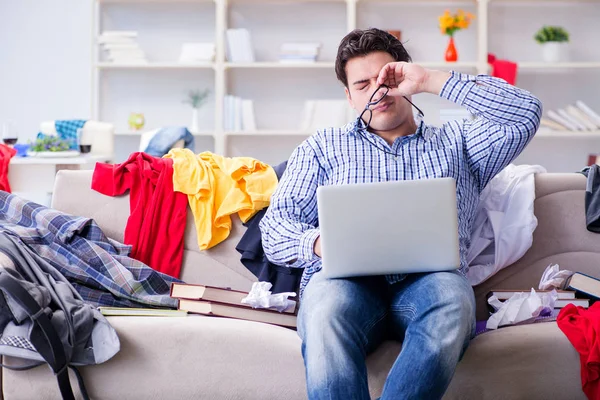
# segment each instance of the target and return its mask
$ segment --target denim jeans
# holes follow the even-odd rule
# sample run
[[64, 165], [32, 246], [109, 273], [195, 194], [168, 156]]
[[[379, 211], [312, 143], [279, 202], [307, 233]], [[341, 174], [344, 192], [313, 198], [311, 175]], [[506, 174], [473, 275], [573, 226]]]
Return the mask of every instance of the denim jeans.
[[402, 342], [402, 350], [392, 367], [385, 383], [381, 399], [440, 399], [448, 387], [457, 365], [475, 332], [475, 302], [472, 288], [465, 277], [457, 272], [437, 272], [433, 273], [410, 274], [403, 280], [390, 286], [383, 276], [342, 279], [326, 279], [318, 272], [310, 280], [304, 292], [298, 317], [298, 333], [302, 340], [302, 350], [306, 371], [307, 390], [309, 399], [370, 399], [365, 359], [384, 339], [394, 339]]

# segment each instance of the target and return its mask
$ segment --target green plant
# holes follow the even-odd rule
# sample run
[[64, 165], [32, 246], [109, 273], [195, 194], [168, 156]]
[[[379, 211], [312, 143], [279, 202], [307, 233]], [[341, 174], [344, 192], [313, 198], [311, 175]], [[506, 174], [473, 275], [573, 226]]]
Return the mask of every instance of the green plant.
[[183, 102], [187, 104], [189, 104], [194, 108], [199, 108], [204, 102], [208, 96], [210, 92], [211, 91], [207, 89], [203, 91], [197, 90], [190, 90], [187, 95], [187, 97]]
[[569, 42], [569, 34], [564, 28], [556, 26], [544, 26], [535, 34], [534, 38], [538, 43], [542, 44], [548, 42]]
[[56, 152], [61, 151], [65, 151], [69, 150], [70, 146], [69, 142], [60, 138], [57, 136], [43, 136], [45, 137], [37, 138], [30, 147], [30, 151], [38, 152], [47, 151]]

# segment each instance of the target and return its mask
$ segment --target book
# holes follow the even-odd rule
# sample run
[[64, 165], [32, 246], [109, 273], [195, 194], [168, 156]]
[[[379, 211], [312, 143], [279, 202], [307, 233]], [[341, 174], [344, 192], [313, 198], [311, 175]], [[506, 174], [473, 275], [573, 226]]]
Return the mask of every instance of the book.
[[106, 316], [149, 316], [172, 317], [183, 317], [187, 316], [187, 311], [183, 310], [164, 309], [142, 308], [134, 308], [112, 307], [105, 307], [103, 306], [98, 308], [101, 313]]
[[575, 291], [579, 295], [583, 297], [589, 297], [595, 300], [600, 299], [600, 279], [581, 273], [577, 272], [570, 277], [566, 280], [565, 284], [565, 288]]
[[555, 130], [560, 130], [565, 131], [568, 129], [564, 126], [554, 121], [550, 120], [546, 118], [541, 118], [541, 122], [540, 120], [541, 125]]
[[559, 299], [555, 301], [554, 307], [555, 309], [559, 308], [563, 308], [567, 306], [568, 304], [572, 304], [576, 306], [582, 306], [580, 307], [588, 308], [590, 304], [590, 300], [588, 299]]
[[276, 311], [261, 309], [255, 309], [243, 306], [234, 305], [198, 300], [179, 299], [179, 309], [184, 310], [191, 313], [195, 313], [210, 316], [216, 316], [253, 321], [267, 323], [287, 327], [296, 328], [296, 316], [286, 313], [280, 313]]
[[567, 105], [566, 112], [570, 114], [572, 116], [580, 121], [586, 128], [590, 130], [594, 130], [598, 128], [600, 128], [600, 126], [596, 124], [585, 114], [577, 108], [571, 105]]
[[575, 131], [577, 129], [570, 121], [565, 119], [557, 113], [552, 110], [549, 110], [547, 114], [550, 119], [564, 126], [569, 130]]
[[557, 112], [561, 117], [568, 121], [579, 130], [587, 130], [586, 126], [585, 126], [576, 119], [569, 114], [563, 109], [558, 109]]
[[[173, 298], [189, 300], [202, 300], [211, 302], [215, 302], [244, 307], [252, 309], [250, 305], [245, 304], [241, 302], [242, 299], [248, 296], [248, 292], [239, 291], [228, 288], [210, 286], [204, 285], [177, 283], [172, 283], [171, 288], [171, 297]], [[282, 312], [290, 315], [296, 313], [296, 302], [292, 302], [295, 303], [287, 309]], [[256, 309], [259, 310], [263, 310], [274, 311], [268, 309]]]
[[585, 104], [582, 101], [578, 100], [575, 105], [597, 125], [600, 126], [600, 115], [599, 115]]
[[[520, 293], [530, 293], [531, 289], [527, 290], [493, 290], [488, 293], [488, 297], [492, 296], [492, 295], [496, 296], [500, 300], [507, 300], [515, 294]], [[575, 292], [573, 291], [557, 290], [558, 295], [558, 299], [575, 299]], [[552, 291], [546, 290], [536, 290], [536, 293], [548, 293]]]

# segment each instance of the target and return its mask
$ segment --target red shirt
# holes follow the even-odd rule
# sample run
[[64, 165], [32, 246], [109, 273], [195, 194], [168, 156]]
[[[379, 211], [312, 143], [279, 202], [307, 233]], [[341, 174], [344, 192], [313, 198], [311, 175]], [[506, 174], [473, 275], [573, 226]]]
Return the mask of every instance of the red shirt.
[[143, 262], [156, 270], [177, 278], [179, 277], [183, 255], [183, 241], [186, 222], [187, 204], [187, 195], [173, 191], [173, 161], [169, 159], [156, 158], [144, 153], [132, 153], [128, 160], [121, 164], [111, 164], [97, 163], [92, 180], [92, 189], [109, 196], [121, 195], [130, 189], [130, 215], [124, 233], [124, 242], [133, 247], [131, 256]]
[[560, 312], [557, 318], [557, 324], [580, 355], [581, 375], [583, 392], [587, 395], [588, 399], [600, 399], [600, 302], [596, 302], [588, 309], [570, 304], [563, 308]]
[[11, 159], [16, 153], [15, 149], [3, 144], [0, 144], [0, 190], [5, 191], [9, 193], [11, 192], [10, 184], [8, 179], [9, 165]]

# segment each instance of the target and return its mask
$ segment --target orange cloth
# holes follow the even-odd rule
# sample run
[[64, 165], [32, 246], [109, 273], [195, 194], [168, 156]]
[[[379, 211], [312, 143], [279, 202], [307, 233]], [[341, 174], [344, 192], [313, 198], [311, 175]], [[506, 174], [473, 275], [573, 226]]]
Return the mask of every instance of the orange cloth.
[[10, 160], [14, 157], [17, 152], [14, 148], [8, 146], [0, 143], [0, 190], [10, 193], [11, 190], [8, 178], [9, 166]]

